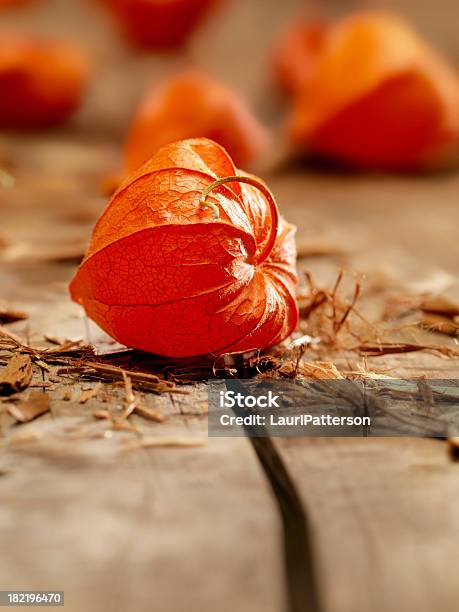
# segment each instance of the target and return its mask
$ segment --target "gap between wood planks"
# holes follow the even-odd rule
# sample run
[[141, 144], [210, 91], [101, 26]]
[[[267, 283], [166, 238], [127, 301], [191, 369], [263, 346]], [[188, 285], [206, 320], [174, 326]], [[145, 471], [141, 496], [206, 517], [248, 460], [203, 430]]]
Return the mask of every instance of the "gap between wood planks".
[[[279, 511], [282, 525], [286, 590], [288, 598], [287, 607], [288, 612], [323, 612], [319, 590], [317, 565], [315, 560], [313, 535], [307, 512], [302, 503], [298, 492], [281, 457], [269, 436], [263, 437], [256, 437], [250, 436], [251, 426], [243, 426], [245, 431], [258, 459], [272, 491]], [[235, 379], [229, 379], [225, 382], [228, 390], [244, 392], [242, 385]], [[233, 408], [237, 416], [244, 416], [243, 409]]]

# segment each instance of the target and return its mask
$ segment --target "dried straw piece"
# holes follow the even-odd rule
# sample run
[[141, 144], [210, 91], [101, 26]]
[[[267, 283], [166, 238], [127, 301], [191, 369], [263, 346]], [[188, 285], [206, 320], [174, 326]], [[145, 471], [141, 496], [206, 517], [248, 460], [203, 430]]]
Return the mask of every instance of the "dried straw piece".
[[4, 370], [0, 373], [0, 395], [10, 395], [22, 391], [28, 387], [32, 379], [33, 371], [31, 357], [28, 355], [18, 353], [13, 356]]

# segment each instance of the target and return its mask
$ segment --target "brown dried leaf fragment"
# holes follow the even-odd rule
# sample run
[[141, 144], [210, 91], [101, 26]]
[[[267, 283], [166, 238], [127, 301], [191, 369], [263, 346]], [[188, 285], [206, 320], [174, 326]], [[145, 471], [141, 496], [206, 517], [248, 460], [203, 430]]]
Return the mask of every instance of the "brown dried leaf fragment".
[[50, 410], [50, 401], [47, 394], [40, 392], [31, 392], [27, 399], [26, 399], [19, 404], [9, 404], [7, 408], [9, 413], [19, 422], [24, 423], [28, 422], [42, 415]]
[[32, 367], [32, 361], [29, 355], [15, 353], [7, 365], [0, 374], [0, 395], [10, 395], [22, 391], [28, 387], [32, 379], [33, 372]]

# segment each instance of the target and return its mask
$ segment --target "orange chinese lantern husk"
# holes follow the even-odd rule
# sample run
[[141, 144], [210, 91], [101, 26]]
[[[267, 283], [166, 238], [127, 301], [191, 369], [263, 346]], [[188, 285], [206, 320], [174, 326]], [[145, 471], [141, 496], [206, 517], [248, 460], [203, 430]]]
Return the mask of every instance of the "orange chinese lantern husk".
[[5, 8], [14, 8], [29, 4], [35, 1], [36, 0], [0, 0], [0, 9]]
[[414, 169], [441, 164], [457, 148], [459, 135], [459, 79], [452, 69], [431, 49], [421, 41], [402, 20], [386, 13], [369, 13], [352, 17], [330, 28], [310, 75], [305, 81], [294, 105], [294, 111], [289, 123], [289, 136], [295, 147], [346, 161], [354, 165], [383, 167], [391, 169]]
[[166, 2], [162, 0], [101, 0], [110, 10], [124, 33], [131, 41], [140, 46], [148, 48], [161, 49], [174, 48], [183, 44], [217, 0], [170, 0]]
[[132, 123], [124, 149], [124, 162], [126, 174], [134, 171], [162, 147], [175, 141], [203, 136], [213, 140], [226, 149], [238, 167], [247, 167], [266, 150], [269, 143], [268, 133], [252, 114], [241, 99], [232, 91], [216, 82], [205, 74], [197, 71], [190, 71], [181, 74], [152, 89], [145, 97]]
[[325, 23], [317, 19], [300, 18], [283, 32], [275, 46], [272, 57], [276, 78], [282, 88], [287, 92], [292, 95], [300, 91], [304, 83], [308, 78], [326, 37], [327, 27]]
[[265, 348], [281, 341], [293, 331], [297, 322], [294, 228], [279, 217], [276, 204], [263, 182], [237, 171], [231, 159], [221, 147], [207, 139], [195, 139], [172, 144], [162, 149], [121, 186], [96, 224], [88, 252], [70, 286], [72, 298], [84, 307], [87, 314], [115, 339], [127, 346], [172, 357], [225, 353]]
[[4, 34], [0, 41], [0, 128], [21, 128], [42, 127], [58, 123], [68, 118], [79, 105], [87, 84], [89, 73], [89, 67], [86, 55], [76, 47], [66, 42], [9, 34]]

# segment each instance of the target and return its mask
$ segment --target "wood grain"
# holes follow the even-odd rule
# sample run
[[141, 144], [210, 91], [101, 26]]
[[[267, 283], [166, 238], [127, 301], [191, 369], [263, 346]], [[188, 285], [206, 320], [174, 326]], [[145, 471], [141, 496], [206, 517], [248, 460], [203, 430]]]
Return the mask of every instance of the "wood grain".
[[459, 488], [456, 466], [450, 463], [443, 443], [435, 440], [393, 439], [275, 439], [275, 445], [289, 472], [308, 514], [319, 567], [322, 604], [325, 612], [387, 612], [393, 610], [428, 612], [434, 609], [444, 612], [454, 612], [457, 608], [459, 589], [454, 570], [459, 558], [455, 542], [459, 531]]

